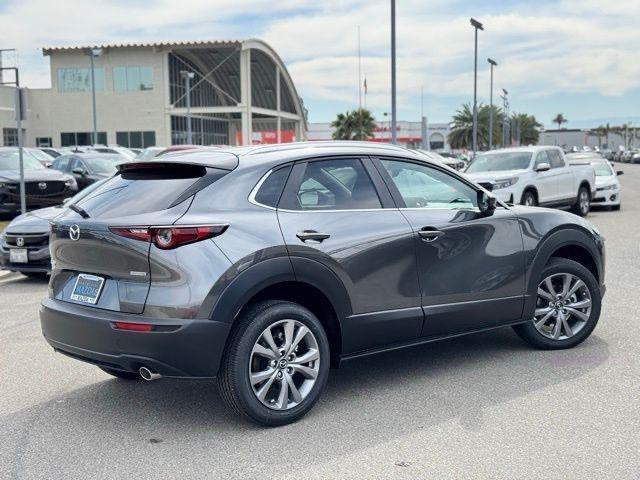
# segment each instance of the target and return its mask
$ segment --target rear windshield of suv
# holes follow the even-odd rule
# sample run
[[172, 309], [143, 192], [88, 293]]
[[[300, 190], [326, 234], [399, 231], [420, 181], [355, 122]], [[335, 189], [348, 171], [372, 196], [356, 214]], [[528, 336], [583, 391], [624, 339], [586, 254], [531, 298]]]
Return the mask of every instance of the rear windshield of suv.
[[143, 168], [134, 168], [126, 169], [108, 180], [88, 196], [76, 204], [84, 210], [93, 218], [110, 218], [128, 215], [142, 214], [166, 209], [185, 200], [207, 186], [221, 178], [229, 172], [224, 170], [193, 165], [179, 164], [170, 165], [162, 164], [156, 165], [148, 164]]

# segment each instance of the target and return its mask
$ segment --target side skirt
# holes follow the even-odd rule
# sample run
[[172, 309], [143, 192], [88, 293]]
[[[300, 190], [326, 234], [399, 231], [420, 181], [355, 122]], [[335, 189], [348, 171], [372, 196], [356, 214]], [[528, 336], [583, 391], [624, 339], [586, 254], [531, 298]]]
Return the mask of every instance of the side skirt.
[[341, 356], [339, 360], [345, 361], [385, 352], [397, 350], [425, 344], [434, 342], [463, 336], [471, 334], [483, 332], [520, 324], [527, 323], [528, 320], [519, 319], [519, 320], [513, 322], [470, 331], [436, 337], [420, 338], [409, 342], [393, 344], [382, 348], [354, 353]]

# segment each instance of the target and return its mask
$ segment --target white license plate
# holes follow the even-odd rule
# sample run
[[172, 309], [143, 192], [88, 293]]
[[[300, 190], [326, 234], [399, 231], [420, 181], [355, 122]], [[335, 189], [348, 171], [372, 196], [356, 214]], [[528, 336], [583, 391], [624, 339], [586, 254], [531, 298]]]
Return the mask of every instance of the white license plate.
[[28, 253], [27, 249], [10, 249], [10, 262], [13, 263], [28, 263]]
[[88, 304], [95, 305], [97, 302], [103, 286], [104, 284], [104, 278], [87, 274], [79, 274], [70, 297], [72, 300]]

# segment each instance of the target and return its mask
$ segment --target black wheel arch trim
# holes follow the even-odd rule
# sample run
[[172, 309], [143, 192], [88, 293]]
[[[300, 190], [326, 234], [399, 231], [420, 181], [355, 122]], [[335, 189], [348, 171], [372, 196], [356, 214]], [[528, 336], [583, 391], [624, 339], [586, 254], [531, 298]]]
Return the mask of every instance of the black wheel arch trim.
[[524, 313], [526, 318], [529, 312], [534, 312], [537, 293], [537, 288], [538, 282], [543, 270], [555, 252], [559, 249], [566, 246], [574, 246], [582, 248], [587, 251], [592, 258], [597, 270], [597, 279], [599, 284], [603, 285], [603, 262], [602, 255], [591, 233], [579, 228], [562, 228], [551, 233], [544, 239], [540, 241], [537, 249], [532, 252], [532, 256], [527, 261], [526, 290]]
[[223, 322], [232, 323], [240, 311], [252, 297], [268, 287], [285, 282], [295, 282], [308, 285], [317, 289], [326, 296], [336, 313], [339, 323], [351, 313], [351, 303], [345, 287], [335, 274], [327, 267], [319, 262], [301, 257], [277, 257], [262, 261], [239, 273], [224, 289], [219, 295], [214, 294], [215, 287], [209, 295], [203, 306], [203, 311], [208, 311], [208, 318]]
[[537, 188], [534, 185], [530, 184], [523, 188], [520, 200], [521, 203], [524, 198], [524, 196], [527, 191], [533, 191], [533, 192], [536, 197], [537, 202], [540, 203], [539, 201], [539, 197]]

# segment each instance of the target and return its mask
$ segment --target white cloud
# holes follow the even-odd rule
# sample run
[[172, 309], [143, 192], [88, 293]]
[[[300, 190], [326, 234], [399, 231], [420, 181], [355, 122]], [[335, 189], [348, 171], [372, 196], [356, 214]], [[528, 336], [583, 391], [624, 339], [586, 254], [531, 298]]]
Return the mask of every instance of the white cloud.
[[[41, 60], [36, 69], [37, 47], [54, 44], [83, 44], [115, 41], [261, 37], [273, 45], [287, 64], [301, 94], [309, 104], [325, 101], [336, 101], [352, 107], [357, 99], [357, 26], [361, 25], [362, 63], [369, 87], [368, 105], [380, 111], [388, 110], [389, 102], [389, 9], [387, 1], [337, 0], [314, 2], [299, 0], [215, 0], [106, 1], [94, 0], [12, 0], [0, 13], [0, 30], [5, 41], [20, 49], [25, 68], [25, 83], [40, 86], [49, 81], [46, 66]], [[530, 2], [495, 9], [472, 2], [449, 0], [404, 0], [398, 3], [398, 101], [400, 108], [415, 111], [421, 85], [430, 98], [438, 98], [448, 105], [469, 97], [472, 90], [473, 31], [468, 22], [469, 17], [477, 14], [487, 29], [480, 33], [480, 97], [487, 98], [488, 71], [486, 56], [497, 59], [496, 90], [504, 85], [520, 99], [533, 99], [566, 93], [580, 92], [603, 96], [618, 97], [640, 90], [640, 64], [637, 60], [637, 46], [640, 40], [640, 2], [636, 0], [563, 0], [535, 5]]]

